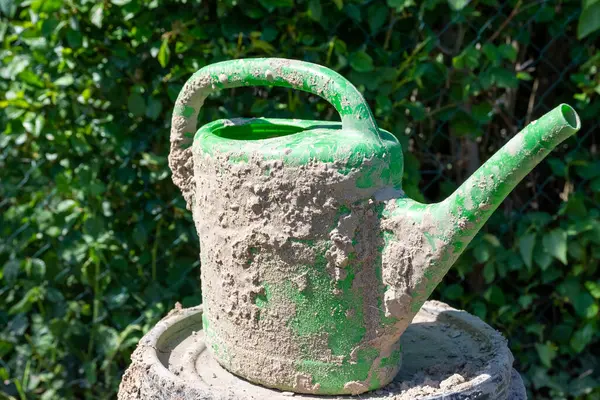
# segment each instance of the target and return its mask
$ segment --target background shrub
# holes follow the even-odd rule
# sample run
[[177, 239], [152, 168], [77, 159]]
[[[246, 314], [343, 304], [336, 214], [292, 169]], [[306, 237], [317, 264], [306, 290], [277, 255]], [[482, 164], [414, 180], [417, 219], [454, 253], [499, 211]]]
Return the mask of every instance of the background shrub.
[[[178, 300], [186, 307], [200, 303], [198, 245], [191, 217], [170, 178], [166, 160], [171, 110], [185, 79], [204, 65], [231, 58], [273, 56], [302, 59], [326, 65], [342, 73], [363, 91], [381, 127], [397, 134], [406, 152], [405, 192], [421, 201], [438, 201], [449, 194], [520, 128], [563, 101], [574, 104], [582, 117], [583, 129], [529, 175], [499, 209], [436, 291], [435, 297], [480, 316], [507, 336], [532, 399], [598, 398], [600, 391], [598, 315], [600, 300], [600, 160], [598, 153], [600, 102], [600, 53], [598, 49], [600, 2], [591, 1], [401, 0], [258, 0], [195, 1], [191, 0], [0, 0], [0, 128], [0, 372], [0, 398], [113, 398], [136, 343]], [[237, 116], [270, 116], [336, 120], [333, 108], [316, 97], [279, 88], [241, 88], [212, 95], [200, 117], [202, 122]]]

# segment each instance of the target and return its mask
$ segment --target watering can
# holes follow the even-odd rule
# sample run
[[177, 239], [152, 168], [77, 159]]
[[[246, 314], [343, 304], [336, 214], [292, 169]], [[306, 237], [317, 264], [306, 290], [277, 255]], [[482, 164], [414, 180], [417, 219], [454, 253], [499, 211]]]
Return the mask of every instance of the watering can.
[[[401, 366], [402, 350], [399, 339], [417, 312], [473, 237], [517, 183], [555, 147], [580, 128], [579, 118], [572, 107], [562, 104], [522, 130], [484, 164], [445, 201], [425, 205], [406, 197], [402, 190], [403, 148], [392, 134], [379, 128], [363, 96], [352, 84], [336, 72], [317, 64], [277, 58], [258, 58], [220, 62], [202, 68], [187, 81], [177, 99], [172, 120], [170, 166], [174, 183], [180, 188], [193, 216], [200, 242], [203, 325], [207, 349], [225, 369], [252, 382], [280, 390], [317, 394], [358, 394], [384, 386], [392, 380]], [[328, 101], [338, 111], [342, 122], [290, 119], [246, 118], [217, 120], [196, 129], [198, 114], [206, 98], [217, 90], [245, 86], [280, 86], [309, 92]]]

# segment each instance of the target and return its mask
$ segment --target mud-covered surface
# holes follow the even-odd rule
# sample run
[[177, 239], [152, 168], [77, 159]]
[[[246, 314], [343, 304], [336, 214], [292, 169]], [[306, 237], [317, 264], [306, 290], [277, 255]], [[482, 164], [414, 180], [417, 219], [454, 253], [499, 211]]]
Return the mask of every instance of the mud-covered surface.
[[[375, 391], [361, 394], [360, 399], [387, 399], [398, 400], [421, 399], [455, 399], [522, 400], [526, 399], [523, 383], [512, 367], [513, 358], [502, 336], [480, 320], [464, 312], [455, 310], [442, 303], [431, 301], [426, 303], [402, 337], [404, 352], [402, 368], [394, 380], [386, 386]], [[345, 396], [318, 396], [297, 394], [264, 388], [234, 376], [219, 365], [207, 350], [201, 319], [202, 307], [175, 310], [142, 339], [132, 357], [132, 364], [123, 377], [118, 398], [122, 400], [145, 399], [196, 399], [283, 400], [290, 397], [313, 399], [348, 399], [357, 397]]]
[[[340, 174], [343, 163], [313, 163], [297, 166], [286, 166], [280, 160], [267, 161], [252, 155], [247, 162], [232, 162], [229, 155], [207, 155], [195, 154], [195, 173], [198, 190], [193, 211], [201, 246], [202, 263], [201, 273], [203, 301], [209, 326], [206, 339], [219, 362], [229, 370], [257, 383], [306, 393], [326, 391], [325, 383], [316, 376], [342, 378], [353, 364], [361, 363], [361, 349], [376, 349], [375, 357], [380, 361], [397, 349], [398, 331], [393, 325], [387, 330], [383, 328], [381, 306], [383, 284], [377, 263], [381, 269], [380, 250], [383, 245], [379, 224], [379, 212], [384, 206], [370, 198], [375, 189], [357, 189], [354, 173]], [[373, 378], [388, 383], [397, 371], [395, 365], [380, 368], [376, 361], [372, 370], [367, 370], [361, 380], [352, 379], [336, 384], [348, 392], [359, 393], [368, 389]], [[297, 361], [309, 360], [316, 370], [298, 368]]]

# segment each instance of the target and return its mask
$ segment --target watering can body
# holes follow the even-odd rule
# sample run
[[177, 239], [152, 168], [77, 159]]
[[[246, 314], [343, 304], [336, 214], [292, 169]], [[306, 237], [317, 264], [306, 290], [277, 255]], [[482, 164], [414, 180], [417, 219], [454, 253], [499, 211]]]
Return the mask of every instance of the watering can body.
[[[457, 257], [506, 195], [551, 149], [579, 128], [579, 120], [571, 108], [563, 104], [515, 137], [445, 201], [427, 206], [404, 197], [401, 188], [403, 161], [401, 146], [392, 134], [378, 128], [366, 102], [358, 90], [337, 73], [315, 64], [281, 59], [243, 59], [214, 64], [200, 70], [186, 83], [177, 101], [172, 124], [170, 164], [174, 182], [181, 188], [192, 214], [200, 240], [204, 330], [208, 348], [222, 366], [245, 379], [270, 387], [302, 393], [327, 394], [357, 394], [384, 386], [393, 379], [401, 365], [400, 336]], [[240, 119], [215, 121], [196, 130], [196, 117], [206, 97], [217, 89], [252, 85], [278, 85], [319, 94], [333, 105], [341, 116], [341, 122], [270, 119]]]

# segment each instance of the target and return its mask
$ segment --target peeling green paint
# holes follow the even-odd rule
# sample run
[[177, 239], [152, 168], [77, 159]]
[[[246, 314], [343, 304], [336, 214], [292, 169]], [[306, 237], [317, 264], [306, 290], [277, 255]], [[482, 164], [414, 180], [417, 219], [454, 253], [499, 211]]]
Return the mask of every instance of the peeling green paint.
[[263, 290], [264, 288], [264, 293], [258, 293], [256, 296], [254, 303], [257, 307], [261, 308], [265, 308], [268, 304], [271, 298], [270, 288], [269, 284], [263, 282], [262, 285]]
[[[332, 394], [339, 393], [344, 387], [346, 383], [353, 381], [364, 381], [368, 379], [372, 364], [379, 355], [378, 350], [371, 348], [357, 350], [357, 361], [351, 362], [346, 360], [340, 365], [310, 360], [301, 360], [296, 363], [298, 370], [304, 372], [312, 377], [312, 384], [320, 384], [319, 392], [323, 394]], [[379, 380], [374, 375], [371, 380], [369, 389], [374, 389], [379, 387]]]
[[394, 350], [390, 355], [389, 357], [382, 358], [381, 361], [380, 365], [382, 368], [387, 367], [394, 367], [399, 365], [401, 358], [402, 354], [401, 352], [401, 348], [399, 345], [398, 349]]
[[[323, 252], [317, 256], [315, 264], [306, 268], [304, 272], [307, 274], [308, 286], [300, 292], [293, 282], [284, 283], [284, 293], [295, 305], [296, 313], [290, 321], [290, 327], [300, 338], [318, 334], [327, 333], [329, 346], [333, 355], [346, 355], [361, 341], [366, 331], [364, 327], [363, 300], [359, 293], [351, 291], [354, 278], [353, 268], [349, 266], [346, 278], [334, 285], [327, 270], [327, 261]], [[341, 291], [340, 295], [333, 294], [336, 285]]]
[[175, 106], [173, 114], [187, 118], [189, 118], [195, 113], [195, 109], [192, 107], [187, 105], [184, 105], [180, 106]]
[[436, 243], [435, 242], [435, 236], [429, 232], [423, 232], [423, 234], [427, 240], [433, 251], [436, 251], [437, 247]]

